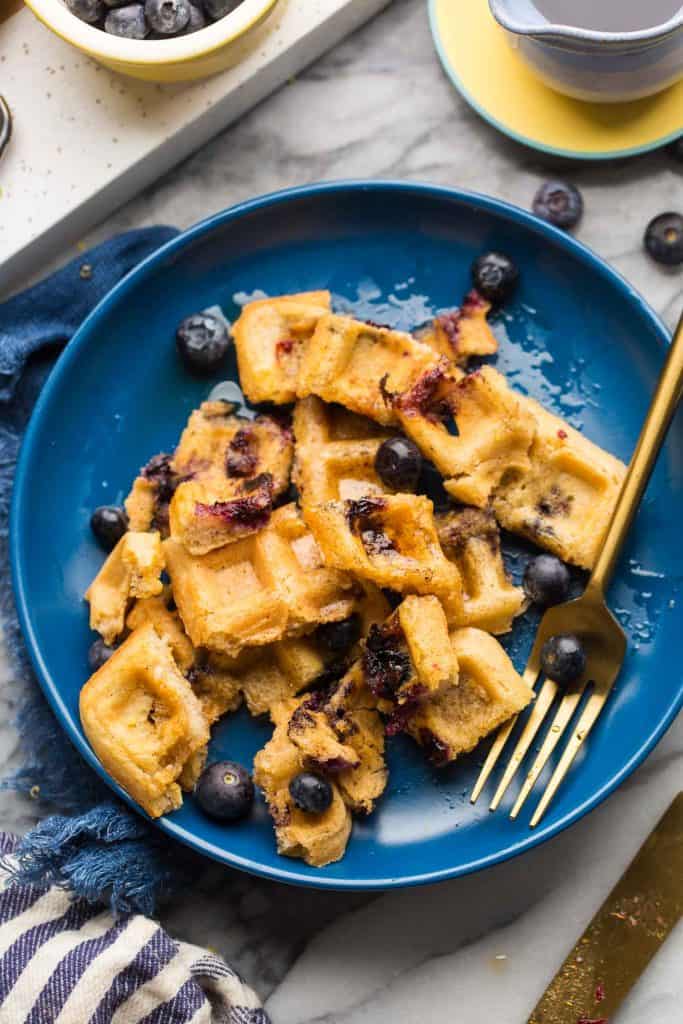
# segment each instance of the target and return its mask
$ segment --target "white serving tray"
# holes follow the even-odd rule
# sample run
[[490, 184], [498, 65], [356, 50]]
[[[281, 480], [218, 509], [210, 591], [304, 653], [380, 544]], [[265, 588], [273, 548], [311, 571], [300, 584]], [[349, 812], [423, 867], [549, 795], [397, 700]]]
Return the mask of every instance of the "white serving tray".
[[25, 8], [3, 21], [0, 14], [0, 90], [13, 111], [14, 135], [0, 165], [0, 298], [17, 281], [68, 244], [77, 240], [87, 229], [186, 156], [386, 5], [390, 0], [280, 0], [270, 18], [243, 41], [238, 62], [230, 70], [202, 82], [158, 86], [118, 75], [91, 61], [51, 33]]

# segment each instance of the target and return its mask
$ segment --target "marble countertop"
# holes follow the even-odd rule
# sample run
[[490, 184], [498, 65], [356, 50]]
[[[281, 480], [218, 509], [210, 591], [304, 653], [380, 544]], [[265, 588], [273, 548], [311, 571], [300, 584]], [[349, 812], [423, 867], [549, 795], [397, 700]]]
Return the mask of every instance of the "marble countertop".
[[[681, 785], [683, 765], [683, 722], [679, 720], [648, 760], [609, 801], [574, 828], [523, 857], [480, 874], [435, 886], [376, 895], [338, 894], [295, 889], [230, 872], [210, 863], [191, 891], [161, 916], [173, 935], [220, 950], [259, 991], [276, 1024], [301, 1024], [317, 1021], [352, 1024], [477, 1021], [510, 1024], [524, 1022], [555, 969]], [[386, 11], [174, 171], [116, 213], [83, 240], [88, 244], [134, 225], [168, 222], [183, 227], [221, 208], [258, 193], [315, 180], [360, 176], [422, 179], [487, 192], [527, 208], [538, 182], [557, 172], [569, 177], [583, 190], [587, 211], [577, 235], [616, 266], [671, 325], [683, 303], [683, 275], [657, 269], [642, 253], [642, 228], [654, 214], [683, 205], [682, 169], [663, 153], [602, 165], [570, 165], [523, 148], [495, 133], [455, 94], [439, 66], [430, 39], [425, 0], [395, 0]], [[683, 1003], [683, 929], [679, 926], [624, 1005], [618, 1024], [677, 1024]], [[1, 662], [0, 774], [17, 761], [16, 738], [9, 723], [20, 686]], [[38, 805], [6, 793], [0, 796], [1, 827], [23, 832], [40, 813]]]

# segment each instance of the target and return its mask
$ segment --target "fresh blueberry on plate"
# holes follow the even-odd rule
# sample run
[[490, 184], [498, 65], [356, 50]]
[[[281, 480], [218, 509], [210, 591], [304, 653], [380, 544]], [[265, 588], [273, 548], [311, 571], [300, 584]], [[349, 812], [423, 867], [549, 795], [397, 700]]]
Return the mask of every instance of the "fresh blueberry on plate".
[[245, 818], [251, 810], [254, 799], [254, 785], [250, 773], [239, 763], [230, 761], [219, 761], [205, 768], [200, 777], [195, 790], [195, 795], [202, 810], [208, 815], [217, 820], [231, 822]]
[[646, 249], [652, 258], [659, 263], [670, 266], [676, 266], [683, 263], [683, 216], [676, 212], [667, 212], [657, 216], [648, 224], [645, 234], [644, 241]]
[[201, 7], [190, 4], [190, 17], [187, 25], [180, 35], [185, 35], [190, 34], [204, 28], [207, 24], [207, 20], [203, 10]]
[[189, 0], [146, 0], [144, 10], [146, 20], [151, 30], [163, 36], [174, 36], [183, 31], [189, 24], [191, 13]]
[[93, 24], [100, 20], [104, 14], [104, 5], [102, 0], [66, 0], [66, 5], [69, 11], [81, 20], [89, 24]]
[[416, 490], [422, 468], [422, 456], [418, 447], [412, 440], [402, 436], [386, 439], [379, 447], [375, 459], [375, 469], [382, 482], [387, 486], [399, 492], [412, 492]]
[[500, 252], [488, 252], [478, 257], [474, 262], [471, 269], [473, 283], [480, 294], [492, 303], [499, 304], [505, 301], [512, 293], [517, 285], [519, 274], [517, 268], [510, 258]]
[[331, 784], [323, 777], [313, 772], [303, 772], [293, 777], [289, 786], [290, 794], [296, 806], [305, 813], [314, 814], [321, 814], [329, 808], [332, 802], [333, 794]]
[[114, 648], [109, 646], [99, 637], [91, 645], [88, 652], [88, 664], [92, 672], [96, 671], [104, 665], [114, 653]]
[[128, 529], [128, 518], [124, 508], [117, 506], [99, 506], [92, 514], [90, 521], [92, 531], [98, 541], [105, 550], [112, 550]]
[[116, 36], [132, 39], [144, 39], [148, 34], [149, 30], [145, 18], [143, 4], [130, 4], [130, 5], [111, 9], [107, 15], [104, 24], [105, 31]]
[[541, 218], [556, 226], [566, 230], [575, 226], [579, 221], [583, 212], [583, 201], [580, 191], [572, 184], [556, 180], [547, 182], [540, 186], [534, 198], [532, 205], [533, 212]]
[[203, 7], [206, 14], [215, 21], [230, 13], [239, 6], [241, 0], [203, 0]]
[[178, 353], [188, 369], [197, 374], [209, 374], [218, 369], [229, 348], [230, 340], [226, 323], [210, 313], [197, 313], [184, 318], [178, 326], [176, 333], [176, 344]]
[[355, 613], [342, 621], [321, 624], [316, 631], [316, 636], [322, 646], [331, 653], [339, 654], [347, 651], [359, 640], [361, 632], [361, 624], [359, 615]]
[[558, 604], [566, 601], [569, 595], [570, 581], [570, 574], [566, 565], [560, 559], [551, 555], [543, 554], [534, 558], [527, 564], [522, 582], [524, 591], [529, 600], [535, 604], [546, 607]]
[[586, 660], [585, 651], [579, 638], [572, 634], [559, 634], [548, 638], [541, 650], [541, 667], [546, 676], [562, 686], [568, 686], [577, 680], [585, 670]]

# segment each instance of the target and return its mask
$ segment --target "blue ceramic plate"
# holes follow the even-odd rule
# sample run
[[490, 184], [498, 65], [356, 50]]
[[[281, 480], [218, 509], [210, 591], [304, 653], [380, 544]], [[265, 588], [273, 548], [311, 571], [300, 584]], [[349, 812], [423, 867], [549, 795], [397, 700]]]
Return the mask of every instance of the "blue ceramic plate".
[[[219, 214], [172, 241], [134, 270], [94, 311], [63, 354], [41, 396], [24, 443], [17, 474], [12, 519], [12, 561], [19, 614], [40, 681], [65, 730], [86, 759], [125, 800], [125, 794], [102, 771], [79, 727], [78, 692], [87, 676], [86, 651], [91, 641], [82, 594], [103, 560], [87, 526], [95, 505], [122, 501], [137, 470], [153, 453], [172, 448], [189, 413], [215, 382], [197, 382], [182, 371], [174, 350], [174, 328], [183, 315], [218, 303], [231, 318], [239, 311], [234, 297], [260, 289], [272, 294], [329, 287], [339, 305], [406, 328], [422, 322], [436, 309], [454, 305], [468, 287], [470, 261], [485, 248], [509, 252], [522, 272], [517, 298], [495, 325], [502, 343], [498, 363], [516, 386], [549, 404], [618, 456], [628, 459], [663, 359], [667, 336], [660, 322], [628, 285], [594, 255], [571, 238], [519, 210], [490, 199], [427, 186], [375, 182], [319, 185], [261, 198]], [[371, 889], [437, 881], [493, 864], [555, 835], [605, 798], [651, 750], [681, 706], [680, 623], [675, 590], [683, 565], [680, 531], [683, 489], [682, 428], [679, 420], [664, 451], [612, 589], [611, 600], [632, 639], [620, 682], [590, 740], [539, 829], [530, 832], [527, 815], [512, 823], [505, 813], [489, 815], [485, 798], [474, 808], [467, 799], [485, 748], [440, 773], [431, 770], [409, 740], [401, 737], [390, 746], [391, 783], [375, 815], [357, 823], [344, 860], [319, 871], [277, 855], [270, 822], [262, 803], [248, 823], [224, 828], [204, 817], [190, 797], [179, 811], [157, 823], [162, 830], [214, 858], [258, 874], [317, 887]], [[269, 736], [269, 726], [238, 713], [216, 728], [211, 757], [233, 757], [248, 764]], [[519, 668], [523, 666], [531, 625], [520, 626], [507, 644]], [[512, 568], [518, 573], [526, 556], [521, 548], [508, 545]]]

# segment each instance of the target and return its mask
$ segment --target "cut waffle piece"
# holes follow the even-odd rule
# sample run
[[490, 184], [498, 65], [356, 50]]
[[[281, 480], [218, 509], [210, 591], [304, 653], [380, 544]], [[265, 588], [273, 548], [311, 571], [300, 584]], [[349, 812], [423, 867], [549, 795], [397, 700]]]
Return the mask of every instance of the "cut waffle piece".
[[492, 305], [476, 291], [472, 290], [466, 296], [459, 308], [440, 314], [427, 326], [417, 332], [416, 337], [439, 354], [462, 366], [472, 357], [494, 355], [498, 350], [498, 342], [490, 327], [487, 319]]
[[401, 593], [432, 594], [440, 598], [451, 621], [458, 622], [462, 611], [462, 586], [457, 568], [445, 557], [439, 542], [434, 521], [432, 501], [423, 496], [399, 494], [328, 503], [306, 509], [306, 517], [328, 565], [350, 572], [379, 586], [393, 589]]
[[351, 830], [351, 814], [334, 779], [329, 779], [333, 794], [331, 806], [321, 814], [309, 814], [296, 807], [289, 791], [289, 784], [295, 776], [306, 769], [307, 761], [305, 753], [291, 738], [289, 732], [291, 718], [304, 701], [294, 699], [278, 704], [275, 713], [275, 727], [272, 738], [254, 759], [254, 780], [262, 790], [274, 823], [278, 852], [286, 856], [301, 858], [310, 865], [320, 867], [340, 859], [344, 854]]
[[90, 606], [90, 627], [99, 633], [107, 644], [111, 644], [123, 633], [126, 612], [132, 598], [154, 597], [162, 592], [161, 574], [164, 568], [164, 559], [160, 537], [157, 532], [147, 533], [128, 531], [116, 545], [86, 592], [85, 597]]
[[336, 500], [355, 499], [370, 495], [381, 495], [388, 490], [375, 471], [374, 462], [379, 447], [391, 434], [370, 420], [352, 413], [337, 405], [328, 405], [314, 395], [299, 401], [295, 408], [293, 422], [296, 445], [296, 455], [293, 477], [304, 508]]
[[499, 521], [505, 528], [522, 535], [566, 561], [586, 569], [592, 569], [599, 552], [627, 469], [622, 462], [586, 438], [560, 418], [553, 415], [532, 399], [522, 397], [523, 408], [536, 420], [537, 430], [530, 452], [530, 469], [524, 473], [510, 473], [503, 478], [493, 497], [493, 507]]
[[313, 291], [253, 301], [245, 305], [238, 320], [233, 325], [232, 332], [236, 349], [241, 387], [248, 398], [253, 402], [291, 403], [296, 397], [299, 368], [305, 343], [312, 335], [320, 318], [330, 311], [330, 294], [326, 291]]
[[164, 542], [168, 570], [172, 581], [174, 597], [186, 630], [194, 645], [234, 656], [247, 646], [260, 646], [279, 640], [286, 634], [305, 633], [321, 623], [342, 620], [353, 611], [355, 598], [352, 580], [346, 574], [324, 566], [319, 547], [294, 506], [290, 504], [279, 509], [273, 514], [270, 525], [256, 534], [205, 555], [191, 556], [182, 545], [171, 539]]
[[155, 528], [179, 541], [193, 554], [202, 554], [255, 532], [268, 522], [274, 500], [288, 488], [293, 454], [292, 434], [288, 426], [269, 416], [259, 416], [251, 421], [233, 415], [230, 402], [205, 402], [191, 414], [174, 455], [156, 455], [141, 471], [126, 501], [126, 508], [132, 528], [140, 530]]
[[362, 657], [363, 674], [367, 686], [379, 701], [380, 710], [390, 712], [404, 705], [410, 706], [457, 683], [458, 667], [449, 636], [447, 619], [439, 600], [432, 596], [412, 596], [405, 598], [385, 622], [371, 628]]
[[405, 729], [425, 750], [431, 761], [437, 765], [443, 765], [456, 759], [461, 754], [470, 751], [487, 735], [530, 703], [533, 693], [515, 670], [507, 654], [493, 636], [476, 628], [466, 627], [452, 633], [452, 646], [459, 665], [459, 677], [457, 685], [443, 690], [418, 706], [405, 725]]
[[208, 736], [208, 727], [199, 702], [177, 667], [167, 643], [157, 633], [153, 625], [149, 623], [136, 629], [114, 654], [86, 683], [80, 694], [80, 716], [86, 736], [104, 768], [150, 816], [157, 817], [178, 808], [182, 802], [180, 782], [190, 784], [203, 764]]
[[313, 394], [330, 403], [338, 403], [353, 411], [387, 426], [397, 422], [390, 396], [410, 389], [415, 381], [440, 359], [433, 349], [405, 333], [364, 323], [347, 316], [330, 314], [320, 319], [314, 334], [306, 346], [300, 368], [297, 392], [301, 399]]
[[411, 390], [400, 397], [395, 404], [402, 427], [444, 476], [444, 487], [458, 502], [484, 507], [503, 478], [513, 473], [522, 474], [529, 469], [529, 451], [536, 427], [534, 416], [523, 404], [521, 398], [511, 391], [501, 374], [487, 366], [465, 376], [443, 360], [436, 369], [422, 377]]
[[491, 510], [466, 507], [439, 515], [435, 519], [440, 542], [446, 556], [458, 567], [463, 587], [463, 613], [460, 625], [473, 626], [495, 634], [507, 633], [512, 627], [513, 619], [525, 609], [525, 597], [522, 588], [514, 586], [508, 577], [503, 560], [500, 543], [500, 534], [496, 518]]

